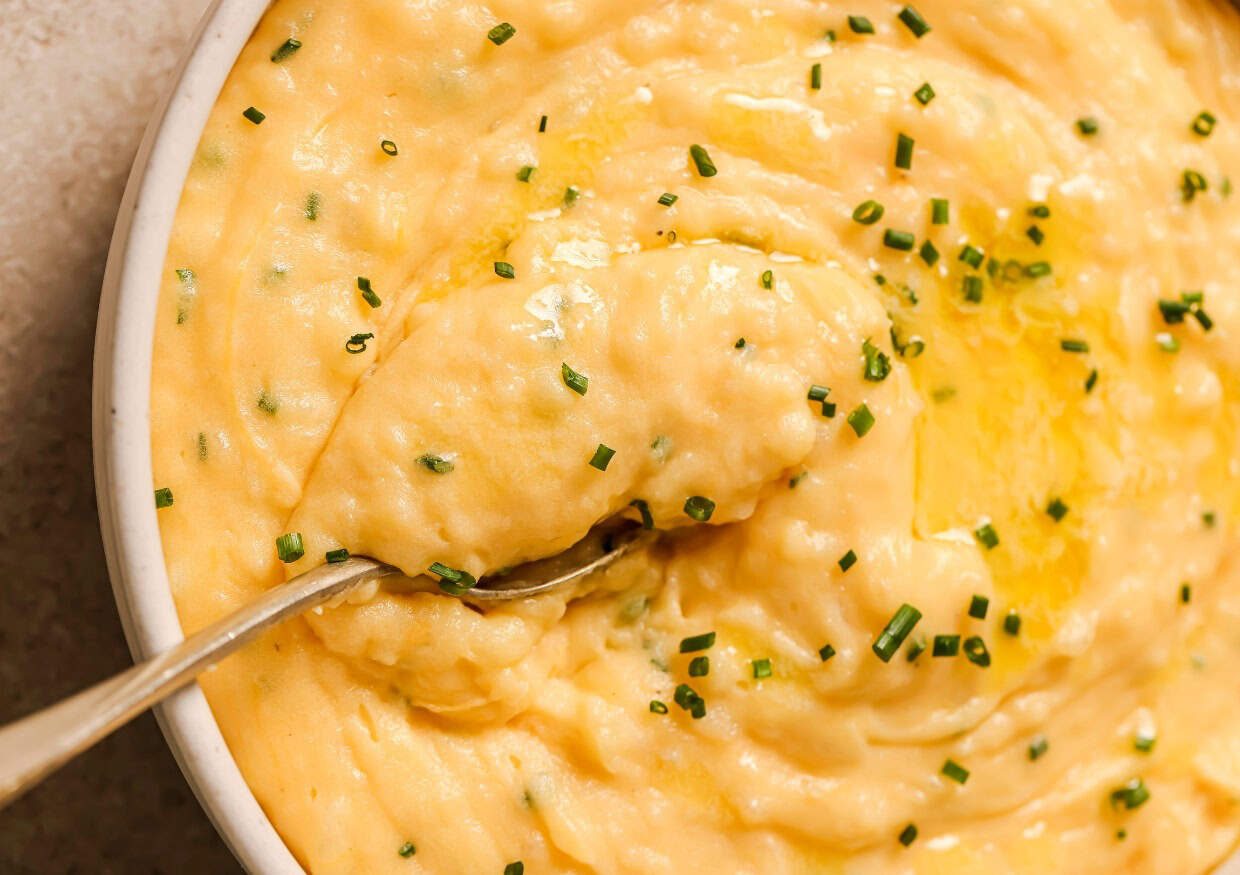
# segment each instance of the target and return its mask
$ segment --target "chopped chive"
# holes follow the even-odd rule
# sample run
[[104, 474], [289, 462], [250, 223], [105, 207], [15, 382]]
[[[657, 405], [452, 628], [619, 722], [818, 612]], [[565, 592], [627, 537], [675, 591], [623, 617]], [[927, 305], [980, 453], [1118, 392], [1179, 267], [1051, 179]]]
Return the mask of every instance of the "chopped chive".
[[489, 30], [487, 34], [487, 39], [497, 46], [501, 45], [510, 39], [515, 35], [516, 31], [514, 26], [507, 22], [502, 22]]
[[848, 16], [847, 22], [849, 27], [854, 33], [867, 35], [871, 35], [875, 33], [875, 29], [872, 23], [868, 18], [861, 16]]
[[1215, 116], [1208, 111], [1202, 110], [1194, 119], [1190, 127], [1193, 133], [1201, 137], [1208, 137], [1212, 132], [1217, 121]]
[[270, 60], [275, 63], [280, 63], [293, 55], [303, 45], [299, 40], [290, 37], [274, 50], [270, 56]]
[[1148, 800], [1150, 796], [1149, 791], [1140, 777], [1130, 780], [1110, 793], [1111, 806], [1117, 808], [1121, 806], [1128, 810], [1138, 808]]
[[891, 369], [890, 358], [870, 341], [867, 337], [863, 342], [862, 352], [864, 358], [863, 379], [872, 382], [881, 382], [889, 376]]
[[466, 571], [452, 568], [440, 562], [434, 562], [428, 567], [428, 571], [439, 577], [438, 584], [439, 588], [446, 593], [453, 595], [461, 595], [476, 585], [477, 581], [475, 577]]
[[1048, 502], [1045, 512], [1056, 522], [1060, 522], [1067, 515], [1069, 508], [1060, 498], [1055, 497]]
[[974, 530], [975, 538], [988, 550], [996, 547], [999, 543], [999, 537], [995, 529], [990, 523], [987, 523]]
[[962, 249], [958, 257], [959, 260], [965, 263], [975, 270], [980, 268], [985, 254], [979, 249], [967, 243]]
[[795, 489], [801, 481], [807, 477], [809, 472], [806, 470], [802, 470], [802, 471], [790, 478], [788, 482], [789, 489]]
[[1204, 331], [1210, 331], [1214, 324], [1212, 320], [1203, 309], [1198, 308], [1193, 311], [1193, 315]]
[[949, 200], [942, 198], [931, 198], [932, 225], [945, 225], [949, 223], [950, 219], [950, 205]]
[[930, 240], [925, 240], [920, 248], [919, 255], [926, 264], [931, 267], [939, 260], [940, 254], [933, 244]]
[[1097, 369], [1092, 369], [1090, 373], [1087, 377], [1084, 386], [1086, 394], [1090, 394], [1096, 385], [1098, 378], [1098, 373]]
[[1127, 830], [1122, 828], [1121, 828], [1116, 831], [1116, 839], [1121, 841], [1127, 839]]
[[442, 475], [453, 471], [455, 466], [453, 462], [440, 456], [428, 453], [425, 453], [418, 457], [417, 462], [431, 472]]
[[524, 875], [524, 865], [523, 861], [515, 861], [507, 864], [503, 872], [503, 875]]
[[1079, 132], [1084, 136], [1093, 136], [1097, 134], [1099, 130], [1099, 121], [1093, 116], [1079, 118], [1076, 123]]
[[910, 251], [914, 248], [915, 242], [915, 237], [913, 233], [905, 231], [887, 228], [884, 233], [883, 242], [886, 247], [900, 251]]
[[1178, 339], [1171, 334], [1163, 332], [1155, 335], [1155, 339], [1157, 344], [1162, 351], [1169, 353], [1177, 353], [1180, 349], [1180, 343]]
[[267, 389], [262, 389], [255, 405], [266, 414], [274, 416], [278, 412], [280, 405], [279, 399], [268, 393]]
[[162, 488], [154, 490], [154, 501], [156, 509], [161, 509], [172, 506], [174, 502], [173, 491], [169, 488]]
[[941, 770], [941, 774], [953, 781], [961, 785], [965, 784], [969, 776], [969, 771], [949, 758], [945, 762]]
[[538, 132], [542, 133], [546, 132], [548, 119], [548, 116], [544, 114], [540, 116], [540, 119], [538, 128]]
[[740, 337], [734, 344], [734, 349], [744, 349], [747, 345], [746, 339], [744, 337]]
[[962, 292], [965, 301], [972, 303], [981, 303], [983, 296], [983, 282], [980, 276], [973, 275], [967, 275], [963, 278], [962, 285]]
[[1027, 751], [1027, 756], [1030, 761], [1035, 761], [1046, 753], [1049, 746], [1046, 737], [1039, 735], [1029, 745]]
[[394, 141], [386, 139], [381, 141], [380, 146], [381, 150], [386, 154], [390, 156], [398, 156], [398, 148]]
[[600, 442], [588, 464], [601, 471], [605, 471], [615, 454], [615, 450], [601, 443]]
[[906, 603], [900, 606], [872, 645], [873, 652], [884, 662], [889, 662], [902, 643], [921, 618], [921, 611]]
[[954, 657], [958, 655], [960, 646], [961, 636], [953, 634], [941, 634], [934, 636], [932, 646], [932, 656], [937, 657]]
[[303, 557], [305, 553], [303, 539], [300, 533], [295, 532], [283, 534], [275, 539], [276, 548], [278, 557], [283, 563], [292, 563]]
[[651, 700], [649, 704], [649, 712], [656, 714], [667, 714], [669, 709], [665, 703], [659, 700]]
[[361, 291], [363, 300], [372, 308], [378, 308], [382, 302], [378, 295], [374, 292], [369, 279], [362, 276], [357, 276], [357, 287]]
[[1049, 262], [1043, 261], [1039, 261], [1028, 264], [1024, 268], [1024, 274], [1030, 278], [1042, 278], [1051, 275], [1052, 271], [1052, 267]]
[[537, 167], [530, 165], [524, 165], [519, 169], [515, 175], [515, 177], [518, 181], [528, 183]]
[[1073, 338], [1062, 338], [1060, 341], [1060, 349], [1066, 352], [1077, 353], [1088, 353], [1090, 349], [1088, 342], [1086, 340]]
[[1044, 241], [1045, 235], [1037, 225], [1033, 224], [1026, 229], [1026, 234], [1034, 244], [1040, 246]]
[[810, 88], [813, 90], [820, 90], [822, 82], [822, 67], [821, 63], [816, 63], [811, 67], [810, 80]]
[[709, 656], [702, 656], [694, 657], [690, 662], [688, 668], [688, 675], [691, 677], [703, 677], [709, 674], [710, 663]]
[[658, 204], [666, 207], [670, 207], [678, 200], [678, 196], [669, 192], [663, 192], [657, 200]]
[[494, 263], [494, 271], [496, 275], [502, 278], [509, 279], [515, 278], [515, 269], [510, 263], [499, 261]]
[[306, 203], [304, 209], [304, 216], [309, 221], [316, 221], [318, 217], [321, 204], [321, 194], [316, 191], [312, 191], [307, 196]]
[[1217, 519], [1215, 512], [1211, 511], [1202, 512], [1202, 521], [1204, 526], [1208, 528], [1212, 528], [1216, 525]]
[[1186, 604], [1191, 603], [1191, 585], [1186, 582], [1181, 584], [1179, 591], [1180, 602]]
[[918, 831], [915, 824], [909, 823], [901, 832], [898, 837], [898, 840], [903, 846], [908, 847], [915, 841], [918, 835]]
[[847, 572], [859, 560], [854, 550], [849, 549], [837, 562], [842, 572]]
[[752, 675], [753, 679], [760, 679], [772, 677], [772, 668], [770, 658], [762, 658], [751, 661]]
[[821, 415], [825, 418], [834, 418], [837, 411], [837, 407], [836, 403], [823, 401], [821, 408]]
[[710, 649], [716, 643], [716, 631], [709, 632], [687, 637], [681, 640], [679, 646], [679, 652], [683, 654], [701, 651]]
[[717, 169], [705, 148], [698, 144], [692, 144], [689, 150], [690, 156], [700, 177], [707, 178], [717, 175]]
[[864, 225], [870, 225], [874, 224], [881, 219], [885, 211], [885, 209], [882, 204], [874, 200], [867, 200], [855, 208], [852, 214], [853, 220]]
[[1190, 169], [1185, 169], [1182, 174], [1181, 189], [1182, 196], [1184, 201], [1188, 202], [1192, 201], [1198, 192], [1205, 192], [1208, 188], [1208, 184], [1205, 178], [1200, 172]]
[[898, 133], [894, 165], [900, 169], [907, 170], [911, 170], [915, 142], [914, 139], [903, 133]]
[[985, 619], [988, 613], [989, 599], [986, 595], [974, 594], [971, 599], [968, 611], [969, 616], [976, 619]]
[[580, 196], [580, 189], [574, 185], [569, 185], [565, 190], [563, 197], [563, 203], [566, 208], [573, 206]]
[[1142, 753], [1152, 753], [1156, 742], [1156, 736], [1151, 732], [1140, 730], [1136, 735], [1133, 742], [1133, 746], [1136, 751]]
[[933, 88], [929, 82], [925, 82], [912, 94], [915, 98], [922, 106], [926, 106], [935, 98], [936, 94]]
[[984, 641], [980, 636], [972, 636], [963, 641], [963, 648], [966, 658], [974, 664], [984, 668], [991, 664], [991, 658]]
[[630, 506], [634, 507], [640, 515], [643, 530], [654, 530], [653, 517], [648, 502], [642, 499], [634, 499], [630, 502]]
[[564, 384], [573, 391], [580, 395], [584, 396], [587, 392], [589, 381], [587, 376], [576, 371], [566, 363], [562, 362], [561, 373]]
[[692, 710], [695, 704], [702, 701], [700, 696], [687, 684], [679, 684], [674, 691], [673, 699], [676, 704], [684, 710]]
[[1019, 614], [1014, 611], [1010, 611], [1004, 618], [1003, 627], [1005, 633], [1011, 636], [1018, 636], [1021, 626], [1021, 618]]
[[367, 341], [374, 338], [374, 333], [359, 333], [350, 336], [345, 345], [346, 351], [351, 354], [359, 354], [365, 352], [367, 348]]
[[907, 5], [899, 12], [898, 17], [919, 40], [932, 29], [924, 18], [912, 5]]
[[266, 115], [252, 105], [242, 112], [243, 117], [244, 117], [255, 125], [258, 125], [262, 123], [266, 117]]
[[808, 400], [817, 402], [823, 401], [827, 398], [831, 391], [829, 387], [824, 386], [817, 384], [812, 384], [807, 394]]
[[1051, 213], [1049, 206], [1045, 204], [1035, 204], [1028, 209], [1028, 214], [1034, 217], [1045, 219], [1050, 217]]
[[691, 518], [699, 522], [705, 522], [710, 519], [716, 506], [715, 502], [703, 496], [691, 496], [684, 502], [684, 512]]
[[768, 290], [773, 288], [774, 279], [772, 270], [765, 270], [760, 276], [760, 283], [763, 288]]
[[[872, 428], [876, 421], [874, 416], [869, 409], [867, 405], [863, 402], [855, 408], [848, 414], [847, 421], [849, 425], [854, 431], [858, 438], [862, 437]], [[825, 402], [824, 404], [824, 416], [825, 414]]]
[[332, 564], [344, 563], [349, 557], [349, 551], [343, 548], [327, 551], [325, 554], [325, 559], [327, 563]]
[[821, 662], [825, 662], [832, 658], [836, 653], [835, 649], [831, 644], [827, 644], [818, 650]]
[[906, 660], [910, 663], [914, 662], [927, 648], [927, 642], [924, 636], [917, 636], [919, 637], [912, 641], [906, 649]]
[[837, 35], [835, 29], [828, 29], [825, 34], [824, 37], [828, 42], [833, 43], [837, 41]]

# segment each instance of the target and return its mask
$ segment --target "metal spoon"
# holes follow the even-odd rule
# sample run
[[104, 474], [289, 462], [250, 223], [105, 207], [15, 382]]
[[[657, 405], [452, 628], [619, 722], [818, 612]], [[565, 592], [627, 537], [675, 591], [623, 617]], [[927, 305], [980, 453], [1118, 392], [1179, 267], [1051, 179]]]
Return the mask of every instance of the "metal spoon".
[[[177, 646], [61, 702], [0, 728], [0, 809], [69, 760], [188, 683], [212, 665], [241, 647], [269, 627], [372, 581], [399, 578], [398, 591], [442, 591], [436, 582], [427, 577], [407, 578], [399, 569], [360, 555], [339, 563], [321, 565], [274, 587], [241, 609], [193, 634]], [[491, 603], [528, 598], [563, 588], [603, 569], [655, 535], [637, 528], [618, 528], [615, 520], [597, 527], [584, 540], [558, 556], [533, 562], [479, 581], [477, 586], [457, 596], [470, 603]]]

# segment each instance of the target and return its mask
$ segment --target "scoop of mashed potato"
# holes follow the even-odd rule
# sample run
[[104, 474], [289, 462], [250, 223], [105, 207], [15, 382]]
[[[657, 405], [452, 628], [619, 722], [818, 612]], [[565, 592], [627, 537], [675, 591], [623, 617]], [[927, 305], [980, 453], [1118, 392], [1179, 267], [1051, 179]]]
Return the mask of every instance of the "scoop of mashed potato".
[[571, 592], [480, 608], [449, 595], [384, 587], [283, 625], [202, 679], [232, 753], [272, 822], [308, 872], [601, 872], [1199, 872], [1219, 863], [1240, 838], [1240, 569], [1236, 568], [1240, 399], [1240, 207], [1228, 178], [1240, 149], [1240, 19], [1208, 0], [829, 3], [724, 0], [410, 3], [276, 0], [236, 64], [206, 128], [179, 207], [159, 304], [152, 397], [153, 483], [176, 497], [159, 511], [170, 580], [186, 629], [198, 628], [338, 550], [378, 557], [414, 577], [434, 567], [479, 577], [565, 550], [611, 516], [643, 520], [664, 534]]

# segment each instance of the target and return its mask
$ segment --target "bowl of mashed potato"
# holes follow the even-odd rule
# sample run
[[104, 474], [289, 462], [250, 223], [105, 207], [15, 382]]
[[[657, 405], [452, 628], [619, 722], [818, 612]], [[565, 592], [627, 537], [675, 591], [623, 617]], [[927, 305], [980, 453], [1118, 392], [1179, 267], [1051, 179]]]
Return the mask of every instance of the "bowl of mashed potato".
[[447, 2], [222, 0], [212, 9], [135, 165], [109, 262], [96, 356], [96, 462], [104, 535], [121, 612], [136, 655], [163, 648], [290, 576], [348, 553], [374, 556], [416, 577], [434, 566], [490, 576], [570, 548], [601, 521], [621, 515], [660, 534], [575, 590], [491, 607], [398, 586], [375, 590], [275, 628], [163, 707], [163, 725], [192, 785], [244, 865], [256, 872], [762, 872], [1222, 872], [1240, 836], [1240, 194], [1240, 13], [1212, 0], [922, 0], [918, 3], [701, 0]]

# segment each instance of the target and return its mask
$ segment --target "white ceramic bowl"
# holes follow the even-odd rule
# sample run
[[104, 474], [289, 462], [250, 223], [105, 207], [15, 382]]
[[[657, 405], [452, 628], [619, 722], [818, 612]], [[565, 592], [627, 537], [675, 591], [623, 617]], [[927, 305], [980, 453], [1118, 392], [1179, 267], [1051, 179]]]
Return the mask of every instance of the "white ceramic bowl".
[[[140, 145], [118, 214], [103, 284], [94, 355], [93, 432], [95, 479], [103, 542], [120, 615], [134, 659], [147, 657], [179, 642], [183, 635], [169, 587], [151, 492], [150, 389], [155, 313], [165, 255], [181, 190], [204, 126], [229, 71], [266, 8], [268, 0], [215, 0], [203, 17]], [[191, 787], [227, 843], [247, 871], [267, 875], [303, 875], [303, 871], [275, 831], [240, 774], [200, 689], [196, 685], [169, 699], [156, 711], [164, 734]]]
[[[180, 193], [203, 128], [228, 73], [270, 0], [214, 0], [194, 34], [169, 88], [151, 120], [136, 157], [117, 218], [102, 289], [94, 358], [93, 427], [95, 478], [103, 542], [121, 620], [135, 660], [147, 657], [181, 642], [183, 635], [168, 583], [152, 494], [149, 402], [155, 313], [164, 261]], [[194, 685], [166, 701], [156, 712], [169, 745], [194, 792], [228, 845], [248, 872], [266, 875], [305, 875], [254, 798], [226, 746], [201, 690]], [[1239, 853], [1217, 869], [1215, 875], [1240, 875]]]

